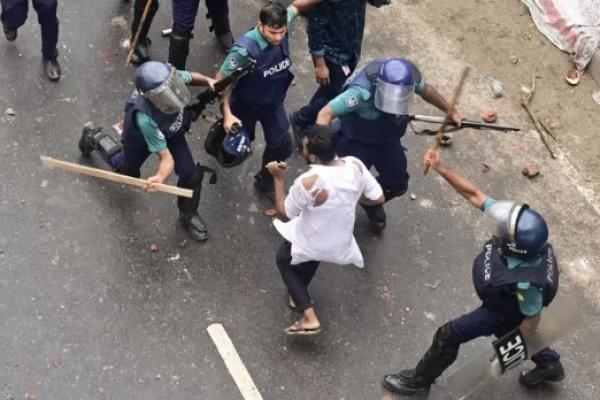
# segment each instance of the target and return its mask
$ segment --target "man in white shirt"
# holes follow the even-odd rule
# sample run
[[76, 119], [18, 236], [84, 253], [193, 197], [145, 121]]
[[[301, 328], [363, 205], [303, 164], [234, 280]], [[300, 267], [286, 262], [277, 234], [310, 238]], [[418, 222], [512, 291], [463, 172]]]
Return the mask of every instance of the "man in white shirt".
[[266, 167], [274, 178], [275, 186], [276, 207], [279, 215], [290, 219], [287, 223], [275, 219], [274, 226], [285, 239], [278, 251], [276, 261], [285, 284], [290, 294], [290, 305], [303, 314], [303, 318], [296, 322], [284, 331], [289, 335], [310, 335], [320, 332], [320, 324], [307, 288], [321, 261], [345, 265], [350, 263], [363, 268], [363, 257], [353, 235], [356, 205], [359, 201], [366, 205], [379, 205], [384, 203], [384, 195], [381, 187], [365, 166], [358, 158], [350, 157], [338, 158], [335, 152], [336, 139], [328, 127], [316, 125], [308, 130], [303, 140], [303, 153], [307, 162], [312, 167], [296, 179], [286, 196], [286, 169], [274, 162], [269, 163]]

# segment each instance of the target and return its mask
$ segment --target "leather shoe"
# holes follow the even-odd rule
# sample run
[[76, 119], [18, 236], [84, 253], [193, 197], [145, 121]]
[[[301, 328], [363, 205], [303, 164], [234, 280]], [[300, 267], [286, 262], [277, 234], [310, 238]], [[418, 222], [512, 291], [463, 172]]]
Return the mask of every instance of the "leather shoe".
[[404, 370], [397, 374], [392, 374], [384, 376], [383, 386], [390, 391], [401, 394], [421, 394], [428, 393], [432, 385], [424, 382], [416, 376], [414, 370]]
[[551, 362], [536, 365], [536, 367], [529, 371], [521, 374], [519, 378], [519, 383], [524, 386], [531, 387], [539, 385], [546, 382], [559, 382], [565, 379], [565, 372], [560, 361], [555, 361]]
[[15, 41], [17, 37], [17, 30], [9, 30], [5, 28], [3, 29], [6, 39], [10, 42]]
[[58, 81], [61, 77], [61, 68], [56, 58], [51, 59], [43, 59], [43, 65], [44, 71], [47, 77], [52, 81]]

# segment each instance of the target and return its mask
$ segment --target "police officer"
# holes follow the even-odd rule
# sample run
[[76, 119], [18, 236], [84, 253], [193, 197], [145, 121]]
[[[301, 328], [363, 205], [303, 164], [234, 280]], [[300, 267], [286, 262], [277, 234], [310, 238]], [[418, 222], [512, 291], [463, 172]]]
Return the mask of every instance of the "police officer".
[[[407, 159], [400, 139], [405, 134], [409, 120], [406, 115], [415, 92], [428, 102], [446, 113], [449, 118], [459, 124], [463, 116], [456, 110], [451, 110], [448, 103], [433, 86], [426, 83], [417, 67], [410, 61], [400, 58], [385, 59], [381, 58], [370, 62], [358, 70], [348, 79], [343, 88], [343, 92], [328, 103], [318, 114], [317, 123], [323, 125], [329, 125], [336, 116], [341, 120], [341, 129], [337, 152], [341, 156], [352, 155], [358, 157], [369, 168], [374, 165], [378, 173], [378, 180], [384, 190], [386, 202], [405, 193], [408, 187]], [[383, 206], [370, 206], [362, 205], [366, 211], [373, 231], [380, 232], [386, 227], [386, 216]]]
[[287, 90], [293, 79], [290, 69], [292, 63], [290, 57], [287, 32], [300, 10], [293, 4], [287, 8], [278, 3], [271, 3], [261, 9], [258, 25], [236, 40], [217, 75], [217, 79], [227, 76], [240, 67], [245, 67], [253, 60], [256, 64], [254, 70], [240, 79], [231, 92], [225, 93], [222, 104], [223, 124], [225, 131], [229, 133], [235, 124], [242, 125], [248, 133], [251, 140], [255, 140], [255, 124], [260, 121], [265, 137], [266, 146], [262, 156], [262, 168], [255, 176], [255, 186], [273, 200], [273, 178], [264, 166], [271, 161], [282, 161], [288, 158], [292, 151], [291, 137], [288, 132], [289, 124], [284, 107], [284, 101]]
[[[308, 13], [308, 22], [307, 26], [308, 44], [315, 68], [316, 82], [320, 85], [308, 104], [292, 114], [290, 118], [296, 143], [301, 146], [303, 131], [315, 122], [319, 111], [331, 100], [340, 93], [347, 78], [354, 70], [361, 54], [362, 41], [365, 24], [366, 0], [333, 1], [322, 1]], [[373, 4], [380, 7], [382, 4]]]
[[[169, 47], [169, 63], [180, 69], [184, 69], [189, 51], [189, 42], [193, 36], [192, 33], [199, 6], [200, 0], [173, 0], [172, 4], [173, 8], [173, 21]], [[207, 18], [211, 18], [212, 24], [209, 30], [214, 32], [219, 43], [223, 49], [227, 50], [232, 46], [233, 42], [229, 21], [229, 9], [227, 0], [206, 0], [206, 6], [208, 10]]]
[[[57, 47], [59, 28], [59, 21], [57, 15], [57, 0], [31, 0], [38, 17], [41, 28], [43, 67], [46, 76], [52, 81], [58, 81], [61, 76], [61, 68], [57, 60], [59, 53]], [[11, 42], [16, 40], [19, 28], [24, 24], [27, 18], [29, 4], [29, 0], [0, 0], [2, 11], [0, 17], [6, 39]]]
[[136, 177], [140, 177], [140, 168], [150, 154], [155, 153], [160, 160], [155, 174], [148, 179], [147, 191], [154, 191], [174, 170], [178, 177], [177, 186], [192, 189], [194, 193], [192, 198], [178, 197], [177, 202], [180, 213], [180, 221], [194, 240], [202, 241], [208, 238], [207, 228], [197, 211], [199, 204], [203, 172], [212, 170], [195, 163], [184, 135], [191, 128], [191, 113], [184, 108], [191, 97], [186, 85], [213, 86], [214, 80], [197, 72], [179, 71], [172, 66], [161, 62], [150, 61], [141, 65], [136, 71], [135, 82], [136, 89], [126, 104], [122, 140], [122, 145], [117, 143], [110, 135], [90, 126], [84, 128], [78, 147], [84, 155], [89, 155], [94, 149], [118, 173]]
[[[487, 223], [493, 230], [493, 237], [486, 242], [481, 252], [473, 263], [473, 280], [476, 291], [483, 304], [471, 312], [449, 322], [439, 328], [434, 336], [432, 345], [414, 368], [385, 376], [383, 384], [389, 390], [404, 394], [427, 393], [435, 381], [456, 359], [460, 345], [479, 337], [492, 335], [503, 336], [518, 327], [527, 332], [534, 332], [541, 315], [542, 308], [549, 305], [557, 292], [559, 271], [552, 245], [547, 242], [548, 229], [543, 216], [526, 205], [513, 201], [497, 201], [489, 197], [478, 188], [443, 164], [437, 151], [430, 150], [425, 157], [425, 162], [472, 204], [483, 211]], [[526, 386], [534, 386], [546, 382], [556, 382], [564, 379], [565, 374], [558, 354], [548, 347], [531, 357], [536, 367], [520, 376], [519, 382]]]
[[151, 42], [148, 37], [148, 33], [153, 20], [159, 8], [159, 0], [135, 0], [134, 5], [134, 18], [131, 27], [132, 37], [131, 41], [133, 44], [133, 39], [140, 28], [142, 17], [148, 1], [151, 1], [150, 8], [143, 25], [142, 25], [136, 48], [131, 58], [131, 62], [135, 64], [139, 64], [149, 60], [150, 59], [149, 48]]

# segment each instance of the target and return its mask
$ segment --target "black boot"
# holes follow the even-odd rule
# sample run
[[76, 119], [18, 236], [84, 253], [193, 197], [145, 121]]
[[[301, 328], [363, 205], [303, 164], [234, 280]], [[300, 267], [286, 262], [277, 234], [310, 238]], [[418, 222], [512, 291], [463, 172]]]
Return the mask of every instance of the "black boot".
[[149, 47], [152, 42], [149, 38], [140, 38], [135, 50], [131, 58], [131, 62], [134, 64], [141, 64], [145, 62], [150, 60], [150, 52]]
[[178, 196], [177, 201], [178, 208], [180, 212], [180, 221], [193, 239], [199, 241], [204, 241], [208, 239], [208, 235], [207, 226], [198, 213], [202, 183], [204, 176], [204, 171], [211, 171], [213, 175], [210, 181], [212, 183], [216, 182], [216, 177], [213, 170], [207, 168], [202, 166], [198, 163], [190, 178], [181, 186], [189, 188], [193, 190], [193, 197], [189, 198]]
[[44, 71], [49, 80], [55, 82], [60, 80], [61, 74], [61, 68], [56, 58], [52, 58], [48, 59], [44, 58], [43, 61], [43, 65]]
[[230, 49], [233, 45], [234, 41], [231, 32], [228, 13], [220, 15], [215, 15], [207, 14], [207, 18], [210, 18], [213, 24], [209, 27], [209, 31], [214, 31], [216, 37], [218, 42], [222, 49], [226, 51]]
[[431, 383], [421, 377], [417, 376], [414, 369], [407, 369], [395, 374], [385, 375], [383, 382], [383, 386], [387, 389], [393, 392], [407, 395], [428, 393], [431, 387]]
[[191, 31], [178, 28], [177, 26], [173, 26], [171, 36], [170, 34], [169, 52], [169, 56], [168, 60], [171, 65], [180, 70], [184, 71], [189, 51], [189, 43], [192, 37], [193, 37]]
[[266, 168], [262, 168], [258, 173], [254, 175], [254, 184], [255, 188], [264, 194], [270, 201], [275, 201], [274, 184], [274, 180], [272, 176]]
[[455, 360], [458, 353], [459, 343], [456, 339], [454, 331], [451, 326], [451, 323], [447, 323], [438, 329], [433, 339], [432, 344], [414, 369], [404, 370], [397, 374], [387, 375], [384, 378], [383, 385], [389, 390], [403, 394], [410, 394], [427, 393], [434, 382]]
[[535, 365], [536, 367], [527, 372], [522, 372], [519, 378], [519, 383], [524, 386], [529, 387], [533, 387], [546, 382], [561, 382], [565, 377], [565, 371], [560, 361], [554, 361], [550, 362], [546, 362]]
[[383, 205], [368, 206], [361, 204], [362, 208], [366, 211], [369, 221], [370, 226], [372, 231], [377, 234], [381, 233], [386, 227], [386, 221], [387, 217]]
[[84, 125], [78, 145], [83, 156], [88, 156], [95, 150], [97, 150], [102, 159], [108, 164], [112, 166], [111, 159], [112, 157], [122, 151], [122, 145], [114, 138], [110, 134], [103, 132], [102, 127], [95, 128], [92, 122], [89, 122]]
[[12, 42], [16, 40], [17, 36], [17, 30], [9, 30], [5, 28], [3, 28], [4, 33], [7, 40], [7, 41]]

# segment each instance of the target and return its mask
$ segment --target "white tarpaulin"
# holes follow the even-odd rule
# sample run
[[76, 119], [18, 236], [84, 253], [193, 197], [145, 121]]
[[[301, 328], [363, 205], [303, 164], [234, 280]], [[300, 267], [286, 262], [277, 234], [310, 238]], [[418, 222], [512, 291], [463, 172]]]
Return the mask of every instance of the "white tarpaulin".
[[600, 45], [600, 0], [521, 0], [529, 9], [533, 19], [539, 30], [555, 45], [571, 55], [577, 69], [582, 70], [588, 65], [595, 51]]

